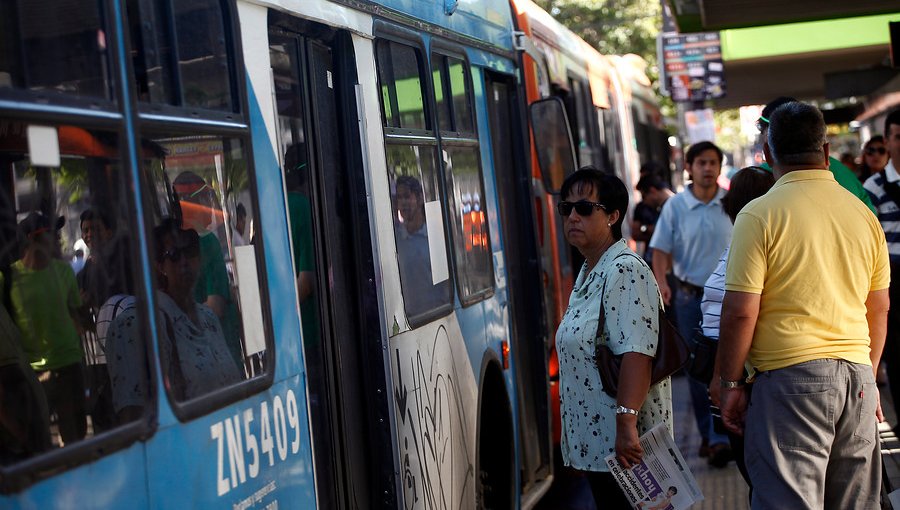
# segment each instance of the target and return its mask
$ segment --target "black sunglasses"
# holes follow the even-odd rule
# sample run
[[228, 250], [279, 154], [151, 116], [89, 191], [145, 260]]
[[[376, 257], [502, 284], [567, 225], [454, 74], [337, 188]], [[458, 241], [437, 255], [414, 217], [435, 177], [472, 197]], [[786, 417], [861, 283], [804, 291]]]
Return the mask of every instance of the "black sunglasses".
[[585, 217], [590, 216], [597, 207], [606, 211], [606, 207], [603, 203], [581, 200], [574, 202], [562, 201], [557, 204], [559, 214], [565, 217], [569, 216], [574, 208], [575, 212], [580, 216]]
[[183, 239], [182, 244], [176, 244], [173, 248], [166, 250], [162, 253], [162, 259], [176, 263], [180, 261], [183, 256], [190, 258], [198, 257], [200, 252], [199, 241], [199, 237], [196, 232], [192, 231], [181, 231], [181, 235]]
[[175, 247], [163, 252], [162, 257], [164, 260], [166, 259], [174, 263], [179, 262], [183, 256], [190, 258], [196, 258], [199, 254], [199, 245], [189, 244], [191, 245], [180, 247]]
[[867, 155], [873, 155], [877, 153], [877, 154], [882, 155], [886, 154], [886, 148], [882, 146], [883, 147], [870, 147], [864, 150]]

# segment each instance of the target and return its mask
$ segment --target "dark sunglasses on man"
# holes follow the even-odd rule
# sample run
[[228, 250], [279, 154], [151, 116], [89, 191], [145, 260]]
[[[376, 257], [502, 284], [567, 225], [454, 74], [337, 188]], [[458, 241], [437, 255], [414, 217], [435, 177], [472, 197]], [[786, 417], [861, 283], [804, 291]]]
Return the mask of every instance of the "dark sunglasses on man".
[[877, 154], [882, 155], [886, 154], [886, 148], [882, 146], [880, 147], [870, 147], [865, 149], [865, 153], [868, 155], [873, 155]]
[[557, 206], [559, 214], [565, 217], [568, 217], [574, 209], [579, 216], [585, 217], [589, 216], [594, 212], [595, 208], [606, 210], [606, 206], [604, 204], [597, 202], [592, 202], [584, 200], [579, 200], [581, 201], [571, 202], [563, 201], [559, 202]]

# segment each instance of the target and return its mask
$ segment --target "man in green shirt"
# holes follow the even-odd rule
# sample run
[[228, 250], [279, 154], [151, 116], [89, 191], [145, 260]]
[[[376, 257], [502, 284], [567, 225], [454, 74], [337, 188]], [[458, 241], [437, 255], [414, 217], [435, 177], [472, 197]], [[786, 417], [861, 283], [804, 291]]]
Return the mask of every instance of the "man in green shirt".
[[[829, 156], [829, 169], [833, 174], [835, 179], [840, 185], [862, 201], [874, 214], [878, 214], [868, 194], [854, 173], [847, 167], [838, 160]], [[760, 117], [757, 122], [757, 127], [760, 132], [760, 136], [762, 140], [766, 139], [771, 114], [780, 106], [789, 102], [795, 102], [797, 99], [782, 96], [768, 103], [763, 110]], [[760, 167], [772, 172], [771, 168], [766, 162], [760, 165]]]
[[21, 331], [22, 347], [32, 367], [38, 374], [44, 388], [51, 411], [57, 415], [59, 431], [63, 441], [67, 445], [84, 438], [87, 432], [81, 338], [78, 330], [84, 323], [82, 304], [74, 272], [68, 264], [54, 257], [57, 229], [62, 226], [57, 221], [57, 228], [52, 230], [50, 220], [39, 212], [32, 212], [19, 223], [19, 232], [25, 243], [22, 257], [10, 266], [9, 273], [0, 277], [0, 288], [9, 277], [11, 314]]

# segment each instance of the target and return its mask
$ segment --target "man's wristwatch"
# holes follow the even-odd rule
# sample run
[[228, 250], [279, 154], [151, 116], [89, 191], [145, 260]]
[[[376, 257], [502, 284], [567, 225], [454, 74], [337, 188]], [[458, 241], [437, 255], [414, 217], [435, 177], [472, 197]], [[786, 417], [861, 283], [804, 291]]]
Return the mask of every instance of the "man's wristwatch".
[[615, 410], [617, 415], [624, 414], [630, 414], [635, 416], [639, 415], [637, 410], [626, 407], [620, 405], [618, 406], [617, 406]]
[[743, 386], [747, 383], [742, 379], [734, 380], [727, 380], [720, 377], [720, 385], [722, 389], [735, 389]]

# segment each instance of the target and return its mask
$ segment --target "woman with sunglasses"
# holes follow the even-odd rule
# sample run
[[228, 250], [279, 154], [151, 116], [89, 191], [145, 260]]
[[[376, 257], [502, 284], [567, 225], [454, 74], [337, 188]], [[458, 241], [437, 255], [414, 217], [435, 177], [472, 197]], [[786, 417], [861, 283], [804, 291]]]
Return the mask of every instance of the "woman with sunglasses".
[[[562, 184], [558, 211], [563, 216], [566, 239], [586, 258], [569, 299], [569, 305], [557, 332], [556, 345], [559, 361], [562, 426], [562, 456], [565, 464], [586, 473], [598, 508], [632, 508], [610, 473], [605, 458], [612, 453], [623, 466], [630, 467], [640, 462], [643, 454], [638, 437], [657, 424], [664, 423], [672, 430], [672, 407], [670, 381], [666, 379], [650, 387], [651, 367], [658, 339], [658, 314], [661, 298], [651, 270], [642, 259], [629, 249], [622, 237], [622, 227], [628, 204], [628, 192], [621, 180], [591, 167], [584, 167], [571, 175]], [[603, 392], [595, 356], [598, 341], [608, 345], [615, 355], [623, 355], [617, 399]], [[604, 324], [598, 328], [600, 306], [604, 307]]]
[[889, 158], [886, 148], [884, 139], [882, 135], [875, 135], [866, 142], [863, 149], [862, 157], [862, 161], [857, 170], [860, 181], [864, 182], [872, 175], [882, 172], [886, 166]]
[[[230, 353], [218, 318], [207, 305], [195, 302], [194, 294], [200, 271], [200, 241], [196, 231], [181, 229], [172, 218], [165, 220], [153, 230], [158, 291], [156, 295], [160, 348], [166, 386], [178, 401], [188, 400], [240, 381], [243, 376]], [[135, 318], [135, 306], [119, 313], [111, 323], [107, 337], [108, 358], [115, 410], [120, 420], [129, 421], [139, 417], [145, 407], [147, 379], [140, 376], [145, 369], [138, 322]]]

